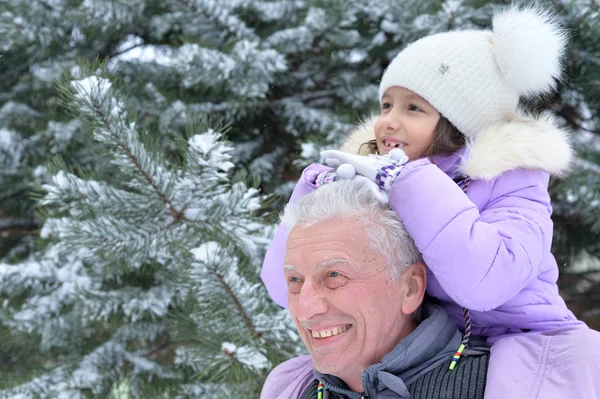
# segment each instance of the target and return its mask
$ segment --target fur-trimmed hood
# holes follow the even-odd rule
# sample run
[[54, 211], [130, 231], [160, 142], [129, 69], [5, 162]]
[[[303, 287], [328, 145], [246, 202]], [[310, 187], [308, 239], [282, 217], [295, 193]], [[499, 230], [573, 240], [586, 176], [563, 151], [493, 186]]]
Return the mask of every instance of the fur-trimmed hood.
[[[574, 152], [569, 143], [569, 135], [567, 131], [558, 126], [552, 115], [548, 113], [535, 117], [520, 112], [515, 114], [505, 122], [491, 127], [479, 134], [474, 138], [467, 141], [467, 149], [458, 168], [461, 173], [475, 179], [489, 180], [499, 176], [506, 171], [518, 169], [541, 169], [552, 175], [560, 178], [565, 177], [569, 170], [574, 156]], [[363, 144], [375, 138], [374, 127], [378, 114], [371, 114], [351, 131], [341, 146], [340, 150], [351, 153], [365, 155], [372, 153], [368, 146]]]

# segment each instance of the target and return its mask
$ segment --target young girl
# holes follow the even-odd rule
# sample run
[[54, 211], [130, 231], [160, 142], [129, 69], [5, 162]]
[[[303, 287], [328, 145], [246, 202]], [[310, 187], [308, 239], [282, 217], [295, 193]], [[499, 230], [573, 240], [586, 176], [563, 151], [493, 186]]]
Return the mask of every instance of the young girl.
[[[485, 398], [600, 398], [600, 333], [591, 330], [568, 310], [557, 288], [558, 267], [550, 251], [553, 231], [550, 200], [547, 190], [550, 175], [564, 176], [572, 157], [566, 133], [555, 126], [549, 117], [535, 118], [518, 111], [519, 97], [536, 97], [552, 90], [561, 73], [560, 59], [564, 51], [565, 35], [547, 13], [534, 9], [510, 9], [494, 17], [492, 31], [456, 31], [429, 36], [410, 45], [393, 60], [383, 75], [380, 87], [381, 113], [353, 133], [342, 149], [350, 153], [386, 155], [395, 148], [401, 148], [411, 161], [405, 164], [392, 162], [381, 168], [382, 157], [367, 157], [335, 151], [324, 152], [330, 164], [351, 163], [358, 173], [370, 178], [387, 191], [390, 206], [407, 227], [429, 268], [428, 293], [438, 299], [464, 332], [467, 343], [470, 334], [485, 338], [492, 347]], [[283, 275], [286, 234], [280, 227], [267, 253], [261, 275], [273, 299], [285, 308], [287, 302], [287, 285]], [[304, 172], [292, 196], [293, 201], [335, 176], [331, 169], [321, 165], [311, 165]], [[304, 373], [311, 363], [304, 361], [299, 373]]]

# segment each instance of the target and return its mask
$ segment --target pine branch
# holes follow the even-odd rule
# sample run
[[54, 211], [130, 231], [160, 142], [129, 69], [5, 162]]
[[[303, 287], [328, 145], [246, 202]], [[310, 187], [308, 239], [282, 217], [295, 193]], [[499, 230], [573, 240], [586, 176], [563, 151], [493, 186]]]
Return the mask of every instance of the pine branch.
[[[121, 149], [128, 157], [140, 174], [153, 189], [163, 203], [167, 206], [169, 211], [176, 221], [183, 221], [192, 222], [183, 215], [187, 206], [185, 206], [179, 211], [175, 209], [171, 202], [147, 173], [143, 169], [139, 161], [126, 145], [120, 141], [117, 134], [115, 133], [102, 110], [94, 104], [96, 114], [101, 121], [104, 127], [118, 143], [118, 144]], [[174, 224], [172, 222], [170, 226]]]
[[225, 280], [223, 275], [216, 273], [216, 275], [219, 281], [233, 301], [235, 305], [243, 319], [246, 325], [250, 331], [253, 339], [257, 340], [261, 337], [261, 333], [257, 331], [251, 319], [243, 307], [237, 296], [235, 294], [232, 289]]
[[568, 124], [573, 128], [582, 129], [581, 123], [583, 119], [579, 112], [576, 108], [572, 106], [567, 104], [563, 104], [562, 108], [556, 113], [560, 116], [563, 117]]
[[319, 91], [306, 93], [300, 96], [303, 102], [306, 102], [318, 99], [326, 98], [330, 98], [335, 96], [335, 93], [331, 90], [321, 90]]
[[55, 8], [46, 1], [39, 1], [40, 4], [45, 8], [50, 11], [53, 11], [54, 9]]
[[[206, 10], [199, 10], [196, 6], [185, 0], [176, 0], [177, 3], [190, 10], [197, 13], [198, 12], [205, 18], [213, 23], [219, 28], [224, 31], [236, 34], [236, 32], [232, 31], [231, 26], [222, 22], [217, 18], [212, 17]], [[249, 29], [244, 23], [243, 25], [244, 29], [249, 31]], [[246, 34], [250, 35], [250, 32], [246, 32]], [[217, 4], [223, 4], [221, 3], [214, 3]], [[243, 21], [238, 21], [241, 23]]]
[[0, 222], [0, 237], [7, 238], [19, 237], [28, 236], [32, 236], [39, 237], [41, 228], [42, 227], [40, 223], [27, 222], [16, 220], [5, 220]]
[[561, 271], [562, 278], [569, 278], [579, 280], [583, 280], [590, 283], [594, 284], [598, 284], [597, 277], [600, 273], [600, 271], [596, 270], [591, 270], [583, 272], [567, 272]]
[[[189, 1], [181, 0], [177, 0], [177, 3], [181, 4], [184, 7], [194, 12], [200, 12], [201, 15], [206, 18], [210, 20], [210, 15], [204, 10], [199, 10], [196, 6], [192, 4], [191, 5]], [[218, 23], [220, 21], [212, 21], [217, 23], [217, 26], [222, 27], [220, 28], [226, 29], [229, 27]]]
[[40, 237], [40, 228], [34, 229], [14, 228], [9, 229], [0, 229], [0, 237], [5, 238], [12, 238], [29, 236]]
[[111, 54], [111, 57], [117, 57], [134, 49], [146, 45], [146, 43], [145, 41], [141, 41], [143, 42], [131, 46], [127, 48], [117, 52]]
[[[194, 12], [196, 12], [199, 10], [193, 5], [192, 5], [188, 2], [184, 0], [177, 0], [177, 4], [178, 3]], [[206, 16], [206, 14], [202, 14], [205, 16]]]
[[574, 161], [575, 165], [589, 173], [593, 173], [599, 175], [600, 175], [600, 166], [597, 165], [589, 161], [579, 158], [578, 158]]
[[160, 364], [171, 364], [174, 357], [176, 347], [184, 346], [196, 343], [196, 341], [192, 339], [173, 341], [167, 338], [167, 341], [163, 343], [156, 348], [143, 355], [144, 358], [150, 359], [155, 361]]

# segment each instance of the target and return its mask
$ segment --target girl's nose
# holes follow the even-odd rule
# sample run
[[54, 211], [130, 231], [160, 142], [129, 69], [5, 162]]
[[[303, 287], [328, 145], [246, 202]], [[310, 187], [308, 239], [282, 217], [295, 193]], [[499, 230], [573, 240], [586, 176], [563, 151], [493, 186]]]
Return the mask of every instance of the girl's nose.
[[399, 117], [390, 112], [389, 114], [385, 115], [385, 116], [383, 120], [383, 126], [385, 130], [386, 131], [390, 132], [394, 132], [399, 130], [401, 126], [401, 122]]

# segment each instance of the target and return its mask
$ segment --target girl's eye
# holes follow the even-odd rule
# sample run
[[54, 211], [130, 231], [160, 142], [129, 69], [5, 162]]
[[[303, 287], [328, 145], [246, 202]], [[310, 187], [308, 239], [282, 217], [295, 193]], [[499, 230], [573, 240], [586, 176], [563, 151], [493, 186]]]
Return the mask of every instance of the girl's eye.
[[382, 105], [382, 109], [384, 110], [389, 109], [391, 109], [392, 105], [391, 104], [386, 102], [387, 103], [383, 103]]
[[417, 106], [413, 104], [411, 104], [408, 106], [408, 110], [411, 111], [422, 112], [422, 110]]

